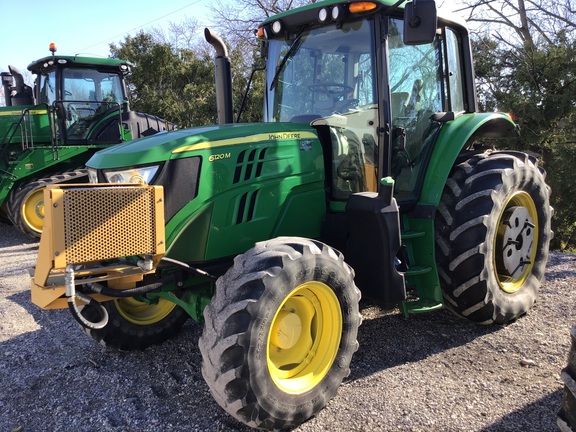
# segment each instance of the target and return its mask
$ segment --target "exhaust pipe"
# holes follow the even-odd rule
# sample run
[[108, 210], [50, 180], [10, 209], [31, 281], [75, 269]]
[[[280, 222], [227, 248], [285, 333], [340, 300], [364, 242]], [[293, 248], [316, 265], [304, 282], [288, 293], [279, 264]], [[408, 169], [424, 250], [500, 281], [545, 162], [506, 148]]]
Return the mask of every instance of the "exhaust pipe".
[[233, 114], [232, 81], [231, 65], [226, 46], [221, 38], [206, 28], [204, 32], [206, 41], [212, 45], [216, 50], [215, 65], [215, 80], [218, 120], [219, 124], [233, 123]]
[[12, 95], [13, 79], [12, 75], [8, 72], [2, 72], [0, 75], [1, 75], [2, 85], [4, 89], [5, 106], [7, 107], [12, 106]]
[[22, 75], [17, 68], [12, 66], [8, 66], [9, 71], [10, 75], [14, 78], [14, 85], [11, 90], [16, 92], [11, 97], [11, 102], [10, 106], [27, 105], [33, 105], [34, 101], [32, 93], [32, 88], [24, 83], [24, 79]]

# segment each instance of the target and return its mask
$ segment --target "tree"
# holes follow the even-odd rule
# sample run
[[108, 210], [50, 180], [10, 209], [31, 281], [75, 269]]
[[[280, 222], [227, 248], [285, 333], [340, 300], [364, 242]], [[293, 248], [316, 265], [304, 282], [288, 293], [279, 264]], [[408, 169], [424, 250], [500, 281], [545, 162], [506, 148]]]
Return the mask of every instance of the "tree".
[[[197, 126], [217, 123], [213, 57], [215, 53], [211, 46], [203, 39], [197, 37], [198, 23], [194, 20], [186, 19], [180, 23], [171, 23], [167, 31], [160, 29], [153, 29], [148, 32], [141, 32], [134, 37], [129, 36], [117, 46], [113, 44], [110, 47], [112, 55], [133, 62], [136, 66], [128, 79], [131, 101], [133, 109], [154, 114], [176, 123], [181, 127]], [[232, 67], [233, 89], [233, 102], [236, 120], [244, 96], [254, 63], [262, 63], [251, 41], [238, 40], [235, 44], [227, 44]], [[245, 122], [261, 121], [263, 103], [264, 73], [256, 73], [247, 97], [241, 120]], [[225, 34], [221, 36], [226, 41], [230, 38]], [[251, 39], [256, 40], [252, 34]]]
[[576, 171], [576, 14], [570, 0], [553, 1], [547, 0], [463, 0], [470, 24], [476, 27], [473, 42], [479, 99], [483, 108], [489, 110], [498, 109], [512, 113], [522, 130], [522, 138], [519, 147], [539, 154], [548, 173], [548, 181], [553, 190], [553, 203], [556, 215], [552, 225], [556, 233], [552, 247], [563, 248], [576, 246], [576, 201], [573, 196], [576, 182], [570, 174]]
[[216, 122], [216, 113], [213, 64], [206, 54], [183, 48], [179, 49], [166, 42], [156, 40], [152, 34], [141, 32], [134, 37], [129, 36], [117, 46], [111, 43], [110, 48], [112, 55], [132, 62], [136, 65], [128, 80], [132, 109], [154, 114], [178, 124], [181, 128], [196, 125], [212, 124]]
[[316, 2], [315, 0], [308, 1], [304, 0], [259, 0], [255, 2], [250, 0], [237, 0], [233, 2], [221, 0], [217, 0], [212, 8], [214, 18], [214, 22], [220, 23], [217, 27], [228, 38], [229, 42], [235, 45], [241, 42], [245, 42], [249, 46], [256, 47], [256, 40], [253, 34], [258, 27], [265, 19], [277, 14], [297, 7]]
[[[262, 67], [263, 62], [260, 56], [260, 47], [255, 32], [260, 24], [266, 19], [274, 15], [306, 4], [315, 3], [315, 0], [310, 1], [302, 0], [259, 0], [255, 2], [248, 0], [238, 0], [234, 2], [219, 0], [212, 6], [213, 21], [220, 24], [216, 27], [231, 48], [231, 58], [233, 70], [234, 94], [234, 107], [238, 110], [245, 92], [246, 86], [254, 68]], [[264, 73], [256, 72], [246, 100], [245, 108], [242, 114], [241, 121], [261, 121], [264, 91]]]

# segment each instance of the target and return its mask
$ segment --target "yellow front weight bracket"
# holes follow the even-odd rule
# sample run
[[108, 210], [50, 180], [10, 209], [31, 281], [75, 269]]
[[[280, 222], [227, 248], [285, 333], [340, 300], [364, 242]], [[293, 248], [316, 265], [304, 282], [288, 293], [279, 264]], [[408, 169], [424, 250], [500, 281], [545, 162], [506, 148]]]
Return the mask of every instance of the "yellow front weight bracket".
[[[44, 191], [45, 223], [40, 243], [37, 261], [31, 280], [31, 293], [33, 303], [44, 309], [68, 308], [65, 296], [65, 270], [68, 265], [75, 267], [75, 285], [107, 281], [110, 287], [118, 289], [132, 288], [145, 274], [154, 272], [157, 265], [165, 253], [164, 211], [163, 187], [129, 184], [69, 184], [69, 185], [48, 185]], [[147, 267], [118, 263], [106, 264], [106, 260], [145, 255], [153, 265]], [[109, 299], [101, 295], [91, 295], [98, 301]]]

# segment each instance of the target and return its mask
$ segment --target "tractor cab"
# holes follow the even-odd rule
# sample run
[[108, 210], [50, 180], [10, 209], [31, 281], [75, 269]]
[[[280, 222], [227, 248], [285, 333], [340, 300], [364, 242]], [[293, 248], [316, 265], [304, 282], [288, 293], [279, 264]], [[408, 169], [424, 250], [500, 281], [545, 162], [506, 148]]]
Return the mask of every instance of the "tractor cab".
[[264, 118], [266, 122], [292, 122], [309, 123], [316, 128], [324, 144], [330, 146], [330, 198], [334, 207], [341, 207], [352, 193], [378, 190], [378, 179], [391, 175], [395, 180], [395, 196], [400, 201], [415, 203], [423, 180], [423, 169], [442, 122], [430, 120], [433, 115], [447, 111], [459, 113], [476, 104], [466, 93], [460, 53], [467, 36], [460, 24], [452, 23], [439, 26], [440, 37], [436, 38], [436, 10], [433, 2], [420, 1], [406, 7], [405, 12], [421, 20], [420, 26], [413, 28], [408, 24], [409, 18], [396, 11], [392, 2], [366, 2], [352, 3], [347, 7], [337, 3], [329, 7], [304, 9], [298, 14], [281, 14], [265, 22], [259, 30], [267, 62], [266, 91]]
[[87, 180], [87, 172], [82, 169], [87, 159], [98, 150], [116, 144], [167, 130], [174, 130], [175, 125], [152, 115], [130, 111], [124, 78], [130, 72], [131, 63], [118, 59], [55, 55], [56, 47], [51, 43], [50, 50], [53, 54], [33, 62], [28, 66], [28, 70], [36, 75], [35, 84], [31, 86], [25, 84], [23, 76], [17, 69], [11, 66], [0, 75], [5, 97], [5, 107], [0, 108], [0, 212], [23, 232], [34, 237], [40, 236], [44, 220], [43, 189], [47, 184], [71, 181], [80, 182]]
[[129, 71], [131, 65], [125, 61], [113, 59], [96, 59], [74, 56], [54, 56], [40, 59], [29, 65], [28, 69], [37, 76], [34, 88], [34, 93], [37, 104], [44, 104], [54, 109], [62, 140], [68, 144], [93, 143], [117, 143], [122, 141], [120, 125], [122, 120], [121, 113], [128, 111], [126, 90], [124, 84], [124, 77]]

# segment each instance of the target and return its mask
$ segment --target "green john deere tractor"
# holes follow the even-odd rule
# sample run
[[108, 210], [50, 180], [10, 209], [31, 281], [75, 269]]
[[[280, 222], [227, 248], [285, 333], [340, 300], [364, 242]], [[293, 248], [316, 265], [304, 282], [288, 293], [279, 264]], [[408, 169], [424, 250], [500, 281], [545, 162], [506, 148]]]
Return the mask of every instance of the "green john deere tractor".
[[34, 237], [40, 237], [44, 221], [43, 189], [48, 184], [88, 181], [84, 164], [96, 151], [105, 147], [165, 130], [171, 130], [175, 126], [154, 116], [130, 111], [128, 104], [124, 78], [132, 65], [124, 60], [55, 55], [56, 47], [51, 43], [52, 55], [32, 62], [27, 69], [37, 76], [33, 88], [26, 85], [22, 75], [16, 68], [9, 66], [9, 72], [1, 72], [5, 98], [5, 107], [0, 108], [0, 216], [14, 224], [21, 231]]
[[121, 349], [139, 349], [162, 342], [179, 330], [188, 317], [205, 322], [200, 344], [203, 375], [218, 403], [235, 418], [254, 428], [285, 429], [305, 421], [326, 405], [350, 371], [351, 357], [358, 347], [359, 301], [361, 295], [398, 307], [406, 315], [447, 308], [473, 322], [506, 324], [525, 314], [535, 302], [547, 262], [552, 211], [544, 175], [535, 158], [524, 153], [493, 150], [494, 139], [516, 140], [519, 132], [511, 117], [502, 113], [478, 113], [469, 36], [464, 24], [455, 18], [437, 17], [435, 1], [352, 1], [327, 0], [267, 18], [258, 31], [267, 65], [263, 123], [253, 124], [232, 123], [229, 59], [223, 42], [207, 29], [206, 38], [216, 49], [216, 85], [220, 124], [152, 136], [98, 152], [86, 163], [93, 186], [50, 186], [45, 192], [47, 224], [41, 239], [38, 261], [31, 284], [33, 303], [47, 309], [68, 307], [87, 334], [102, 344]]

